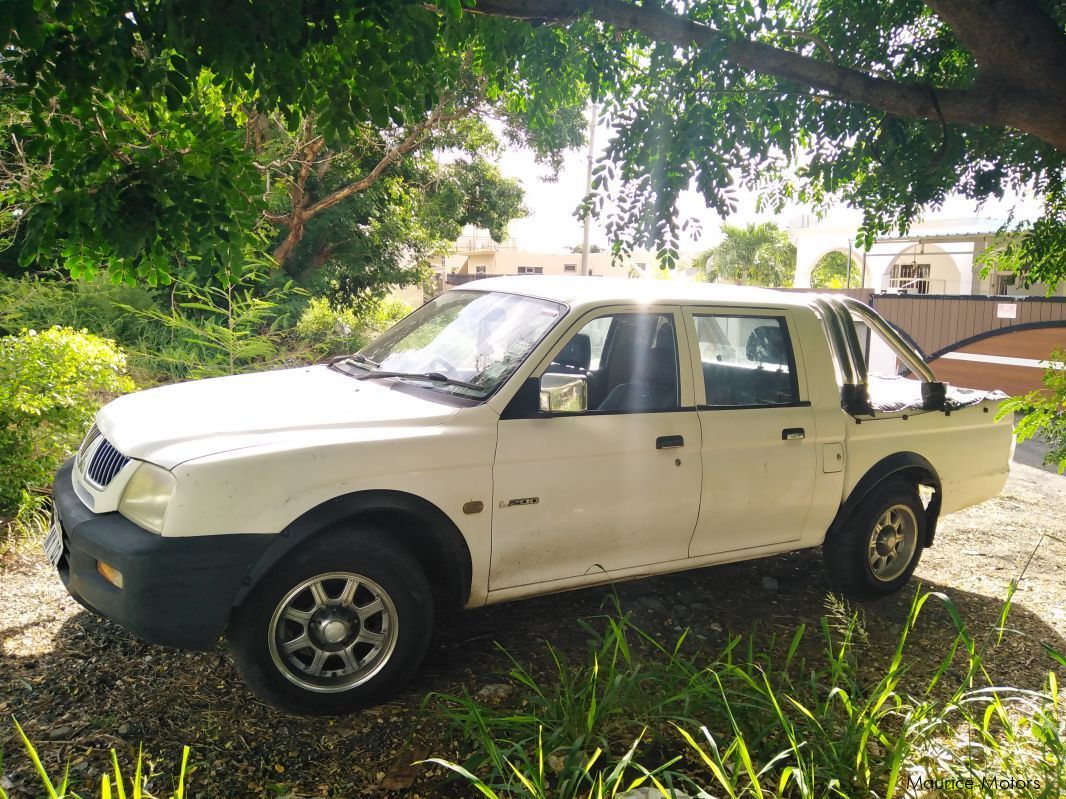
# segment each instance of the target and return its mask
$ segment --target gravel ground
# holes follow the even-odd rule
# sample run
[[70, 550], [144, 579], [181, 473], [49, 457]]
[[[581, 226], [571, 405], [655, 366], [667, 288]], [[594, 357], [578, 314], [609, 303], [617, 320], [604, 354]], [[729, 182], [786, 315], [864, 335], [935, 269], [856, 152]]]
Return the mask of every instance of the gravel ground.
[[[39, 747], [44, 763], [57, 772], [69, 761], [75, 786], [104, 770], [112, 746], [129, 762], [141, 742], [160, 775], [154, 789], [166, 790], [183, 742], [193, 746], [192, 797], [285, 796], [438, 796], [439, 771], [405, 769], [407, 763], [427, 755], [454, 757], [461, 755], [442, 724], [422, 708], [428, 692], [472, 692], [499, 681], [509, 662], [496, 643], [536, 670], [547, 667], [545, 640], [580, 660], [588, 643], [576, 620], [603, 613], [612, 594], [607, 589], [593, 589], [439, 617], [429, 656], [412, 685], [392, 703], [333, 720], [286, 716], [259, 702], [241, 683], [222, 646], [208, 653], [178, 652], [145, 644], [74, 604], [37, 550], [7, 552], [0, 565], [0, 717], [16, 717]], [[987, 660], [994, 679], [1025, 687], [1040, 687], [1050, 664], [1041, 642], [1066, 652], [1066, 478], [1017, 463], [1001, 497], [941, 520], [936, 546], [925, 553], [915, 580], [954, 599], [972, 630], [980, 634], [995, 627], [1010, 580], [1022, 576], [1003, 641]], [[817, 549], [620, 585], [617, 595], [643, 628], [672, 641], [687, 627], [694, 645], [714, 651], [733, 630], [790, 636], [799, 623], [816, 624], [825, 611], [826, 584]], [[868, 662], [877, 665], [893, 648], [913, 591], [863, 607], [870, 639]], [[0, 725], [5, 774], [0, 783], [15, 799], [38, 795], [31, 769], [7, 723]], [[938, 662], [954, 634], [946, 614], [930, 605], [913, 638], [912, 654]]]

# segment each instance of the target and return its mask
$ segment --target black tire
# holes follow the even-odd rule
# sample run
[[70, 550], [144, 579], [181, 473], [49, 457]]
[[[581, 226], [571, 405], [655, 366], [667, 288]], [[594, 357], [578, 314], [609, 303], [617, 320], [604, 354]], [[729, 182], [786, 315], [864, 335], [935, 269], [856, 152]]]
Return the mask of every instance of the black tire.
[[313, 715], [338, 715], [385, 701], [411, 678], [425, 654], [432, 632], [433, 608], [430, 590], [421, 567], [408, 551], [372, 529], [334, 530], [299, 545], [256, 585], [242, 605], [235, 610], [227, 635], [239, 672], [250, 687], [262, 700], [289, 712]]
[[[867, 495], [844, 523], [830, 531], [823, 545], [823, 559], [830, 582], [836, 591], [858, 598], [874, 598], [895, 593], [909, 580], [919, 561], [926, 539], [928, 520], [916, 487], [903, 481], [892, 481], [877, 486]], [[900, 541], [900, 549], [895, 549], [896, 535], [904, 530], [904, 541]], [[907, 542], [913, 536], [913, 545]]]

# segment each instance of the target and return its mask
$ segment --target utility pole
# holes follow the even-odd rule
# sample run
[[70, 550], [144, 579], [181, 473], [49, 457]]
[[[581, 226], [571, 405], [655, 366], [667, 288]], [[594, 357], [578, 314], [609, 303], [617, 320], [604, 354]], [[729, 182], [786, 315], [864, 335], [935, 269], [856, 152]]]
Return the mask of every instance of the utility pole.
[[851, 289], [851, 273], [853, 264], [852, 257], [852, 241], [849, 237], [848, 242], [848, 258], [846, 276], [846, 288]]
[[[585, 193], [586, 199], [591, 192], [592, 188], [592, 176], [595, 147], [595, 132], [597, 123], [598, 111], [597, 103], [593, 102], [591, 109], [591, 114], [588, 137], [589, 143], [588, 148]], [[584, 224], [582, 252], [580, 274], [586, 277], [589, 273], [589, 258], [591, 223], [591, 214], [587, 208], [584, 217]]]

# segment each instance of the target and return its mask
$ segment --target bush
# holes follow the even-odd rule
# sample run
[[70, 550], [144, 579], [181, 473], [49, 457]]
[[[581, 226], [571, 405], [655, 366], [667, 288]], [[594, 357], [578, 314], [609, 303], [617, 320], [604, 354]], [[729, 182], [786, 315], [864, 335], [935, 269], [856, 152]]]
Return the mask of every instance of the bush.
[[1050, 446], [1044, 463], [1057, 465], [1060, 474], [1066, 472], [1066, 368], [1062, 367], [1066, 359], [1066, 350], [1058, 349], [1051, 356], [1052, 366], [1046, 371], [1043, 380], [1046, 389], [1032, 392], [1024, 396], [1010, 398], [1002, 403], [997, 418], [1015, 412], [1024, 414], [1019, 421], [1015, 432], [1020, 442], [1038, 435], [1042, 436]]
[[168, 309], [127, 307], [127, 311], [173, 334], [172, 342], [164, 347], [137, 352], [138, 360], [162, 382], [192, 378], [213, 377], [267, 369], [302, 360], [306, 353], [286, 352], [283, 347], [286, 336], [279, 310], [281, 304], [304, 292], [289, 282], [279, 286], [266, 287], [267, 277], [262, 272], [248, 271], [237, 279], [201, 286], [179, 279], [174, 283], [174, 300]]
[[333, 306], [325, 297], [312, 298], [298, 320], [294, 333], [300, 343], [310, 348], [320, 357], [349, 353], [359, 350], [377, 335], [386, 330], [409, 313], [410, 309], [402, 302], [387, 300], [366, 301], [358, 308]]
[[46, 275], [20, 279], [0, 277], [0, 334], [14, 334], [24, 329], [44, 329], [56, 325], [81, 329], [112, 339], [126, 351], [160, 346], [171, 339], [169, 332], [126, 310], [130, 308], [141, 310], [157, 307], [162, 295], [157, 291], [114, 283], [102, 275], [87, 281], [61, 279]]
[[59, 324], [114, 339], [127, 354], [129, 366], [139, 384], [148, 385], [300, 364], [331, 355], [356, 351], [409, 312], [404, 303], [367, 297], [356, 306], [336, 308], [324, 298], [307, 300], [306, 292], [268, 272], [251, 269], [232, 281], [199, 285], [178, 278], [167, 290], [154, 290], [111, 283], [104, 275], [88, 281], [73, 281], [45, 276], [18, 280], [0, 276], [0, 335]]
[[98, 407], [110, 398], [133, 389], [133, 381], [125, 374], [126, 357], [111, 341], [82, 331], [56, 326], [42, 332], [32, 330], [0, 338], [0, 514], [17, 513], [31, 502], [29, 492], [49, 484], [56, 469], [83, 437]]

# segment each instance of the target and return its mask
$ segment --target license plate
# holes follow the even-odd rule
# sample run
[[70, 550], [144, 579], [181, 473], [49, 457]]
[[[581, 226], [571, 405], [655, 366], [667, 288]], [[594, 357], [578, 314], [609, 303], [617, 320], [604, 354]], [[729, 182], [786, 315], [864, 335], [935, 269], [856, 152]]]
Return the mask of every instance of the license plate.
[[44, 551], [53, 565], [58, 566], [64, 552], [63, 535], [62, 528], [59, 517], [58, 510], [53, 508], [50, 528], [43, 545]]

